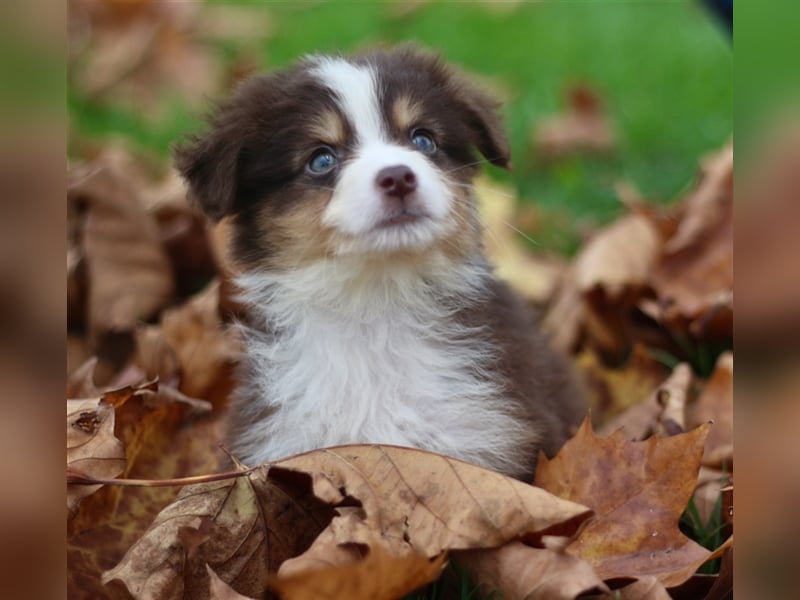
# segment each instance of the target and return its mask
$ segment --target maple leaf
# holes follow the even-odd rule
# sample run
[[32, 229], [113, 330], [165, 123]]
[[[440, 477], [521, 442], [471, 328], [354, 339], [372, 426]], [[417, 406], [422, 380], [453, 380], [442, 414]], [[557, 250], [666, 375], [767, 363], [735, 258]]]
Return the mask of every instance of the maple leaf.
[[[536, 473], [536, 484], [559, 496], [591, 506], [597, 515], [568, 547], [566, 551], [587, 560], [603, 580], [621, 577], [654, 576], [667, 588], [685, 581], [708, 556], [709, 552], [685, 536], [677, 527], [680, 517], [694, 491], [705, 439], [709, 428], [707, 424], [687, 433], [665, 438], [652, 437], [642, 442], [627, 441], [620, 431], [606, 438], [596, 437], [587, 418], [574, 438], [568, 441], [552, 461], [542, 457]], [[686, 567], [694, 567], [686, 574]]]

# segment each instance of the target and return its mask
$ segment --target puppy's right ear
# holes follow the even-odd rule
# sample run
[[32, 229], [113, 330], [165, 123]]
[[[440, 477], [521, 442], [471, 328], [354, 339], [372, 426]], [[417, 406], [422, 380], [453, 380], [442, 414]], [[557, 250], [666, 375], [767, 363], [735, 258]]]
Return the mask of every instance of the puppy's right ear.
[[177, 145], [173, 150], [176, 167], [189, 186], [189, 202], [200, 209], [215, 222], [235, 211], [237, 194], [238, 165], [242, 147], [243, 134], [240, 115], [230, 108], [223, 107], [211, 121], [211, 129], [206, 133], [190, 136], [185, 143]]

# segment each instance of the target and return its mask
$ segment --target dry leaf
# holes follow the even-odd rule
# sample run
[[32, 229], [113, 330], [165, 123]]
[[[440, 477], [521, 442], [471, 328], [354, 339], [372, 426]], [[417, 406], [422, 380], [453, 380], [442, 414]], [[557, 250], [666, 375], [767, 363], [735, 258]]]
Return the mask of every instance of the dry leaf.
[[192, 397], [207, 398], [218, 404], [226, 400], [234, 385], [234, 370], [241, 351], [240, 341], [235, 330], [228, 328], [222, 323], [219, 312], [220, 298], [220, 281], [215, 281], [180, 307], [166, 310], [162, 313], [161, 327], [164, 341], [174, 352], [180, 366], [181, 376], [181, 391]]
[[594, 435], [587, 419], [577, 435], [569, 441], [552, 461], [540, 456], [535, 483], [559, 496], [592, 506], [597, 515], [570, 545], [567, 551], [588, 561], [603, 580], [619, 577], [655, 576], [665, 587], [674, 586], [689, 578], [694, 571], [684, 572], [687, 567], [705, 560], [709, 552], [682, 534], [678, 527], [680, 517], [694, 491], [708, 425], [704, 425], [690, 432], [666, 438], [653, 437], [643, 442], [630, 442], [619, 431], [607, 438], [600, 438]]
[[[600, 360], [594, 350], [585, 348], [574, 360], [588, 385], [592, 414], [597, 415], [606, 420], [617, 417], [636, 406], [641, 405], [642, 401], [652, 394], [653, 389], [662, 384], [669, 372], [666, 366], [652, 358], [646, 347], [639, 343], [635, 343], [630, 357], [624, 366], [616, 367], [609, 367]], [[619, 423], [607, 432], [611, 433], [623, 424]], [[648, 421], [645, 426], [652, 425]]]
[[210, 566], [206, 565], [206, 569], [209, 577], [209, 596], [210, 600], [251, 600], [250, 598], [238, 593], [225, 583], [213, 570]]
[[[453, 459], [421, 450], [389, 446], [365, 445], [339, 447], [310, 452], [280, 461], [272, 468], [289, 469], [307, 473], [313, 478], [314, 493], [322, 500], [331, 503], [340, 503], [348, 496], [360, 501], [364, 514], [364, 522], [370, 529], [379, 530], [392, 553], [403, 554], [412, 551], [431, 557], [448, 550], [498, 546], [521, 535], [542, 532], [559, 525], [568, 533], [591, 515], [583, 506], [557, 498], [544, 491], [491, 471]], [[336, 540], [340, 543], [351, 542], [347, 530]]]
[[445, 553], [433, 559], [418, 555], [411, 554], [400, 557], [391, 554], [380, 545], [373, 545], [365, 559], [345, 566], [327, 567], [286, 576], [275, 577], [270, 580], [270, 587], [279, 592], [282, 600], [336, 600], [346, 598], [350, 600], [392, 600], [399, 598], [434, 580], [440, 575], [446, 558]]
[[692, 425], [698, 425], [705, 422], [713, 422], [706, 444], [703, 460], [703, 465], [715, 468], [732, 468], [733, 455], [733, 356], [732, 352], [726, 352], [719, 357], [711, 377], [705, 386], [698, 400], [691, 410], [689, 418]]
[[638, 579], [637, 581], [627, 585], [616, 591], [618, 600], [671, 600], [671, 596], [657, 578], [653, 576], [647, 576]]
[[[679, 411], [685, 406], [688, 393], [693, 380], [691, 368], [687, 363], [677, 365], [668, 379], [664, 382], [644, 400], [633, 405], [625, 411], [603, 424], [597, 432], [601, 435], [613, 435], [616, 431], [621, 430], [625, 438], [631, 440], [642, 440], [657, 432], [669, 435], [677, 433], [676, 424], [671, 415], [683, 420], [683, 414], [673, 415], [676, 405]], [[670, 413], [665, 412], [668, 406], [673, 407]]]
[[571, 600], [579, 595], [593, 590], [607, 591], [607, 587], [598, 577], [586, 561], [573, 555], [546, 548], [535, 548], [516, 541], [495, 549], [458, 552], [455, 558], [459, 564], [467, 568], [475, 581], [480, 583], [481, 589], [486, 592], [498, 591], [504, 600]]
[[[175, 501], [158, 515], [144, 536], [134, 544], [115, 568], [103, 574], [103, 583], [119, 578], [136, 597], [179, 598], [208, 596], [208, 578], [203, 575], [207, 565], [238, 592], [252, 596], [260, 596], [265, 586], [268, 570], [274, 572], [282, 561], [303, 551], [322, 529], [330, 516], [315, 500], [284, 486], [280, 487], [266, 477], [266, 471], [259, 471], [248, 476], [207, 484], [184, 487]], [[194, 546], [194, 555], [190, 561], [181, 540], [186, 529], [198, 529], [205, 520], [209, 523], [206, 539]]]
[[130, 334], [138, 321], [151, 317], [166, 304], [173, 292], [172, 274], [165, 252], [159, 242], [156, 224], [140, 205], [136, 189], [123, 173], [104, 167], [95, 167], [76, 174], [68, 194], [69, 204], [83, 216], [79, 244], [86, 264], [88, 281], [87, 316], [90, 343], [96, 352], [104, 349], [103, 344], [116, 336]]
[[[284, 578], [304, 572], [353, 564], [358, 562], [365, 557], [367, 549], [371, 546], [380, 543], [379, 535], [365, 526], [364, 521], [363, 509], [355, 507], [340, 507], [335, 510], [337, 515], [325, 529], [317, 537], [309, 548], [299, 556], [283, 561], [277, 573]], [[343, 539], [342, 532], [343, 527], [349, 531], [346, 539], [351, 539], [352, 543], [342, 544], [338, 543], [337, 539]]]
[[[225, 456], [216, 446], [221, 435], [219, 419], [213, 414], [200, 419], [188, 418], [209, 405], [191, 399], [177, 398], [168, 386], [160, 384], [156, 391], [154, 382], [141, 383], [143, 374], [139, 372], [138, 379], [131, 385], [109, 391], [105, 398], [116, 403], [115, 425], [116, 435], [124, 445], [128, 460], [123, 476], [136, 479], [172, 478], [219, 471]], [[67, 542], [68, 586], [71, 596], [88, 598], [109, 597], [129, 597], [120, 583], [112, 584], [110, 588], [101, 584], [101, 572], [114, 567], [130, 547], [143, 533], [161, 508], [174, 499], [177, 489], [173, 487], [129, 487], [106, 486], [82, 501], [75, 515], [68, 521]], [[133, 369], [122, 375], [127, 379], [135, 375]]]
[[576, 346], [581, 330], [585, 329], [594, 347], [614, 360], [626, 354], [631, 344], [626, 314], [638, 303], [649, 288], [650, 275], [661, 244], [660, 233], [650, 218], [642, 214], [630, 213], [595, 234], [583, 248], [567, 272], [564, 283], [559, 290], [543, 323], [544, 327], [554, 338], [556, 346], [564, 350], [571, 350]]
[[732, 333], [733, 241], [733, 147], [731, 143], [703, 163], [699, 185], [685, 199], [684, 213], [673, 236], [665, 242], [662, 254], [652, 269], [651, 280], [658, 299], [657, 304], [646, 304], [645, 309], [657, 320], [675, 331], [686, 331], [697, 339], [730, 338]]
[[581, 152], [596, 153], [607, 153], [613, 151], [616, 145], [615, 127], [604, 110], [599, 94], [587, 85], [576, 85], [567, 90], [567, 107], [564, 113], [544, 119], [537, 126], [533, 135], [533, 144], [540, 156], [546, 159], [556, 159]]
[[[559, 526], [568, 536], [591, 514], [583, 507], [485, 469], [419, 450], [384, 446], [347, 446], [315, 451], [286, 459], [235, 480], [185, 488], [174, 503], [161, 512], [146, 534], [129, 551], [117, 567], [104, 574], [104, 582], [119, 578], [134, 595], [150, 594], [169, 598], [204, 589], [208, 580], [197, 575], [208, 564], [240, 593], [258, 595], [267, 570], [274, 572], [283, 560], [300, 554], [317, 537], [332, 515], [320, 505], [360, 502], [363, 511], [358, 519], [352, 510], [347, 524], [331, 528], [335, 544], [364, 543], [365, 530], [372, 531], [366, 542], [374, 541], [374, 532], [380, 533], [380, 544], [399, 557], [415, 553], [433, 558], [448, 549], [498, 546], [522, 534], [541, 532]], [[186, 565], [178, 531], [198, 527], [202, 516], [210, 517], [213, 523], [207, 540], [195, 548], [195, 560]], [[314, 499], [305, 488], [310, 476]]]
[[[114, 437], [115, 412], [112, 406], [98, 398], [67, 400], [67, 468], [98, 478], [114, 478], [124, 471], [126, 463], [125, 449], [121, 441]], [[67, 489], [67, 506], [70, 514], [74, 514], [83, 498], [100, 489], [101, 485], [69, 485]]]
[[[70, 3], [70, 20], [83, 25], [85, 34], [81, 42], [72, 46], [70, 74], [74, 84], [98, 100], [133, 108], [148, 116], [159, 115], [166, 104], [163, 99], [178, 92], [184, 102], [197, 106], [218, 87], [222, 72], [220, 59], [208, 44], [196, 40], [205, 23], [199, 17], [200, 7], [193, 3], [133, 2], [117, 3], [84, 1]], [[111, 8], [121, 4], [130, 9], [122, 10]]]

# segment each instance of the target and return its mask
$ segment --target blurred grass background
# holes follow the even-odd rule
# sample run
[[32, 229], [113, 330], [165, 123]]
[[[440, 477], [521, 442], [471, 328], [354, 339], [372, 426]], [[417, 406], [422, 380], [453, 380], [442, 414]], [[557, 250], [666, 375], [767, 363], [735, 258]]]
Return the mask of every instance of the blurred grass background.
[[[721, 146], [732, 133], [732, 50], [729, 37], [696, 1], [584, 2], [258, 2], [214, 0], [205, 4], [208, 10], [231, 8], [247, 12], [264, 25], [262, 35], [214, 39], [212, 50], [230, 73], [242, 68], [268, 69], [285, 65], [301, 55], [313, 52], [344, 52], [377, 44], [413, 40], [444, 53], [447, 59], [471, 71], [506, 101], [505, 116], [512, 144], [514, 171], [510, 175], [492, 168], [492, 176], [513, 187], [522, 202], [536, 207], [536, 223], [529, 231], [539, 247], [569, 254], [579, 246], [582, 235], [598, 224], [609, 221], [622, 210], [612, 186], [621, 179], [632, 182], [648, 200], [670, 201], [691, 183], [702, 155]], [[121, 136], [153, 158], [167, 162], [170, 144], [187, 132], [202, 127], [202, 110], [168, 88], [159, 91], [160, 108], [155, 116], [137, 105], [135, 97], [124, 103], [88, 93], [71, 80], [68, 93], [71, 157], [80, 158], [88, 143]], [[617, 151], [608, 157], [579, 156], [545, 163], [536, 159], [530, 142], [533, 128], [546, 116], [562, 110], [566, 88], [579, 82], [596, 90], [617, 127], [619, 141]], [[208, 91], [208, 101], [219, 96], [230, 83], [222, 83], [219, 90]]]

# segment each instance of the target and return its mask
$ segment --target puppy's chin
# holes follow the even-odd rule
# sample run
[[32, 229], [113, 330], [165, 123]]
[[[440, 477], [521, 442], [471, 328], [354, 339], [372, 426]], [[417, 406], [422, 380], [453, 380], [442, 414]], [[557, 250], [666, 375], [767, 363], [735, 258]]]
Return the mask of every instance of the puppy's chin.
[[334, 251], [338, 255], [381, 255], [426, 253], [444, 241], [447, 235], [454, 228], [447, 226], [449, 218], [435, 218], [421, 211], [400, 211], [396, 214], [389, 214], [376, 225], [364, 233], [341, 236]]

